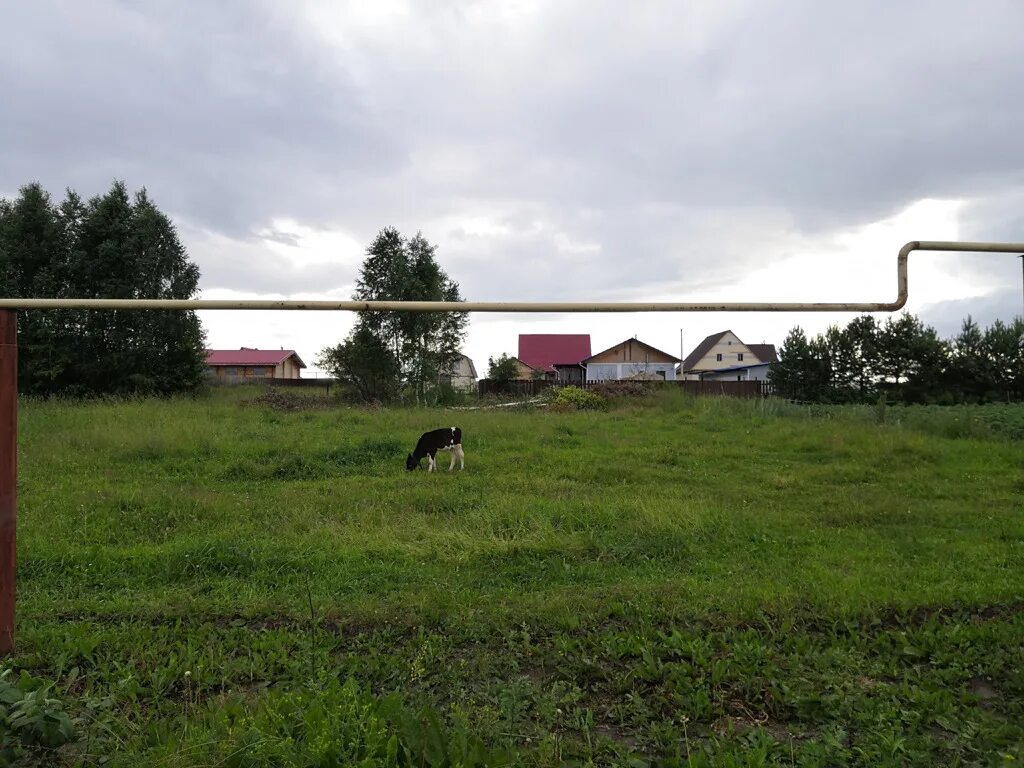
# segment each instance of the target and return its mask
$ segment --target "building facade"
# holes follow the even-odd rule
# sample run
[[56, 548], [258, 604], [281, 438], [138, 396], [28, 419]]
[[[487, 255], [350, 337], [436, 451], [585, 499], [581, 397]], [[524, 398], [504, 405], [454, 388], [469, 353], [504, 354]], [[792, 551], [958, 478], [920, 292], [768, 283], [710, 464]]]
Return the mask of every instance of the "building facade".
[[206, 350], [207, 372], [216, 383], [237, 384], [272, 379], [301, 379], [301, 369], [307, 367], [294, 350], [264, 350], [243, 347], [237, 350]]
[[585, 367], [587, 381], [623, 380], [627, 379], [644, 380], [676, 380], [676, 366], [681, 362], [678, 358], [632, 337], [582, 361], [581, 365]]

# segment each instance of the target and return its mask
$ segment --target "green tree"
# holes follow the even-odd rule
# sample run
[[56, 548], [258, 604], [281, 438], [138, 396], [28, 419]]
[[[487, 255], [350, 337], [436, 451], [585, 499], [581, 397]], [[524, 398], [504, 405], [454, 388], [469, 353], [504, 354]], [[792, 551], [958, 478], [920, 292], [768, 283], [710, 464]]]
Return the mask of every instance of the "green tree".
[[1008, 324], [998, 320], [985, 330], [982, 343], [985, 365], [985, 384], [993, 397], [1008, 400], [1022, 395], [1021, 383], [1024, 378], [1024, 320], [1020, 318]]
[[507, 389], [511, 381], [515, 380], [518, 376], [518, 369], [516, 358], [504, 353], [498, 358], [489, 358], [487, 378], [495, 382], [499, 389], [503, 390]]
[[878, 370], [886, 390], [898, 398], [910, 402], [928, 402], [938, 395], [945, 380], [949, 361], [949, 349], [947, 343], [939, 338], [934, 328], [925, 325], [914, 315], [903, 313], [897, 319], [888, 318], [878, 334]]
[[846, 346], [851, 352], [852, 356], [849, 365], [849, 382], [854, 392], [853, 399], [862, 402], [874, 401], [877, 391], [878, 369], [878, 325], [873, 316], [863, 315], [852, 320], [843, 330]]
[[798, 326], [790, 331], [779, 350], [779, 361], [772, 364], [770, 371], [770, 378], [776, 392], [783, 397], [794, 400], [818, 402], [826, 398], [830, 385], [830, 374], [827, 359], [827, 344], [821, 337], [809, 342], [803, 329]]
[[[5, 295], [20, 297], [57, 297], [63, 295], [68, 253], [66, 233], [58, 211], [53, 205], [49, 194], [37, 183], [23, 187], [17, 199], [0, 205], [0, 272]], [[23, 311], [18, 313], [19, 357], [18, 383], [19, 391], [30, 393], [45, 391], [58, 369], [54, 365], [54, 347], [60, 347], [60, 320], [51, 313], [38, 311]]]
[[983, 333], [970, 315], [963, 322], [959, 333], [950, 344], [950, 363], [947, 373], [947, 383], [951, 390], [957, 393], [960, 399], [976, 402], [983, 398], [988, 389], [986, 353]]
[[400, 377], [398, 360], [390, 346], [366, 324], [357, 324], [344, 343], [324, 349], [317, 359], [317, 365], [327, 371], [360, 400], [368, 402], [386, 402], [392, 400], [397, 393]]
[[[107, 194], [85, 203], [72, 191], [58, 208], [37, 183], [24, 187], [15, 201], [0, 205], [0, 264], [7, 276], [7, 292], [14, 296], [102, 298], [192, 298], [198, 290], [199, 271], [189, 260], [171, 222], [141, 190], [132, 201], [124, 184], [117, 181]], [[201, 324], [194, 312], [84, 311], [19, 312], [19, 382], [22, 392], [37, 394], [96, 394], [142, 392], [165, 393], [193, 390], [203, 382], [204, 340]]]
[[[397, 364], [397, 378], [418, 402], [425, 402], [430, 388], [436, 394], [440, 388], [440, 379], [455, 365], [468, 321], [468, 313], [420, 313], [389, 311], [359, 313], [357, 328], [371, 333], [390, 350]], [[386, 228], [379, 233], [369, 248], [357, 282], [354, 296], [356, 300], [393, 300], [462, 302], [458, 286], [449, 277], [436, 261], [436, 249], [420, 232], [408, 241], [394, 228]]]

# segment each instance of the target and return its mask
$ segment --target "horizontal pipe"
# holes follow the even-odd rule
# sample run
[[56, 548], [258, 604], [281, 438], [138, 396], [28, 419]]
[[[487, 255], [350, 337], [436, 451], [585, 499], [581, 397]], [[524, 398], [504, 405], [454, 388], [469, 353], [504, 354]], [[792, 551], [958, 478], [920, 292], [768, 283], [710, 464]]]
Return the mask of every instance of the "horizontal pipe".
[[710, 302], [693, 303], [671, 302], [444, 302], [422, 301], [348, 301], [173, 299], [48, 299], [14, 298], [0, 299], [0, 309], [40, 310], [61, 309], [106, 310], [307, 310], [447, 312], [570, 313], [603, 312], [747, 312], [769, 311], [778, 312], [892, 312], [903, 308], [908, 298], [908, 255], [915, 250], [930, 251], [1024, 253], [1024, 243], [1002, 243], [935, 241], [912, 241], [901, 247], [897, 259], [898, 298], [890, 302]]

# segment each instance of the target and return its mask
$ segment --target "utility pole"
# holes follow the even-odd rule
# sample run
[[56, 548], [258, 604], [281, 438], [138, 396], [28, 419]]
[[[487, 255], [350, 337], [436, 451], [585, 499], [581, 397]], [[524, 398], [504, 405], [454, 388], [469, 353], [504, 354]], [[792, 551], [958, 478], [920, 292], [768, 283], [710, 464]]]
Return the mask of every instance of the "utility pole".
[[680, 332], [680, 361], [679, 374], [678, 379], [681, 380], [683, 379], [683, 359], [684, 361], [683, 352], [684, 348], [683, 341], [683, 330], [681, 327]]
[[[1022, 267], [1022, 292], [1024, 292], [1024, 254], [1022, 254], [1018, 257], [1021, 259]], [[1022, 309], [1022, 318], [1024, 318], [1024, 309]]]
[[16, 504], [16, 489], [17, 471], [16, 464], [17, 442], [16, 436], [17, 416], [17, 313], [12, 310], [0, 309], [0, 658], [14, 651], [15, 604]]

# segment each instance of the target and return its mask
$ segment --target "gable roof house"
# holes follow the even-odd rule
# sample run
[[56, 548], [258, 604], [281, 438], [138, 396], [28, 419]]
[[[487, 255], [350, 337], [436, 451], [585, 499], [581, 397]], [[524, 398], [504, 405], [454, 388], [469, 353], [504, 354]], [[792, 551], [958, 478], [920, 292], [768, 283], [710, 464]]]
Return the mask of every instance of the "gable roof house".
[[208, 372], [217, 383], [243, 383], [249, 381], [267, 379], [297, 379], [301, 377], [301, 369], [307, 367], [294, 350], [263, 350], [243, 347], [237, 350], [206, 350], [206, 364]]
[[455, 389], [461, 391], [475, 391], [477, 386], [477, 373], [473, 361], [467, 356], [463, 354], [459, 354], [447, 375], [441, 378]]
[[591, 343], [589, 334], [519, 334], [518, 360], [530, 368], [541, 373], [544, 378], [566, 383], [582, 380], [583, 370], [579, 364], [591, 355]]
[[694, 380], [700, 379], [731, 380], [766, 380], [768, 376], [768, 365], [779, 360], [774, 344], [745, 344], [732, 331], [728, 330], [707, 337], [686, 357], [679, 369], [682, 378]]
[[640, 380], [676, 380], [676, 365], [680, 362], [679, 358], [658, 349], [635, 338], [630, 338], [582, 361], [585, 368], [587, 381], [621, 380], [625, 379]]

